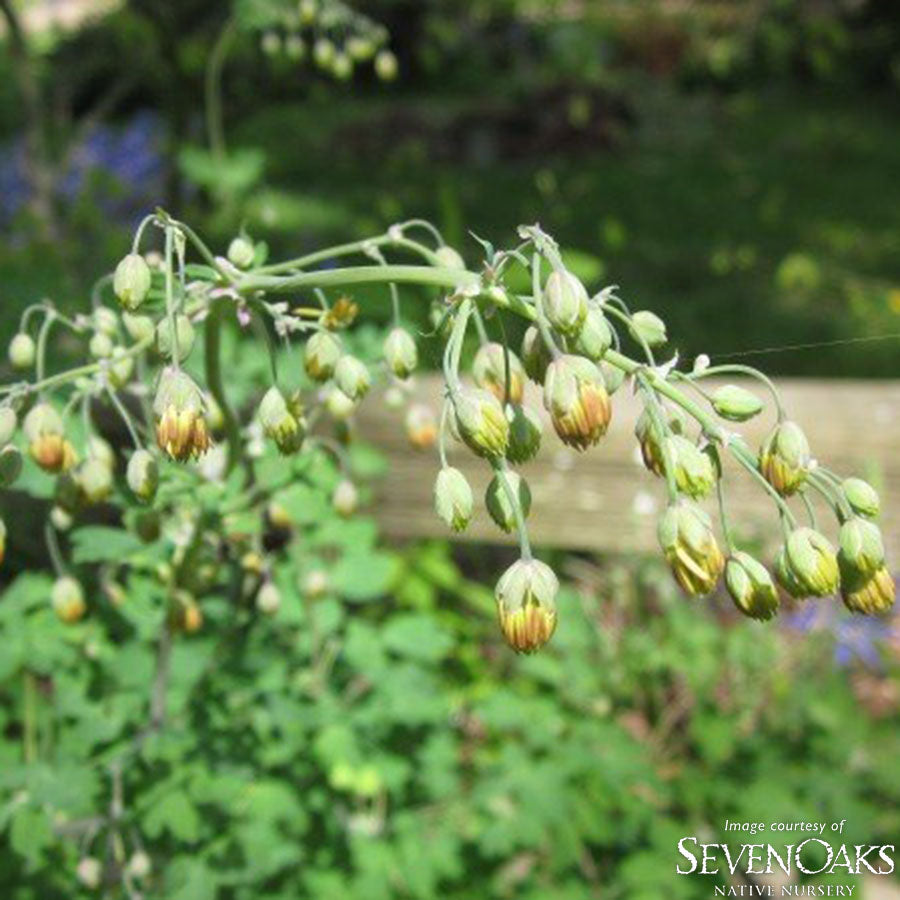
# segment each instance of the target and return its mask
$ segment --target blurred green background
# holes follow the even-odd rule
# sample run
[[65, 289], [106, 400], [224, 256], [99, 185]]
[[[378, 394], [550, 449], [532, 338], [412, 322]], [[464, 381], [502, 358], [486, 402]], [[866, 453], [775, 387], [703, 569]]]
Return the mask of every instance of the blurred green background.
[[[6, 343], [24, 306], [46, 295], [66, 311], [85, 308], [93, 282], [125, 252], [135, 223], [159, 203], [222, 247], [243, 225], [277, 257], [370, 234], [411, 215], [431, 218], [474, 265], [480, 257], [468, 233], [511, 246], [518, 223], [537, 221], [577, 255], [592, 284], [615, 283], [629, 302], [661, 313], [681, 354], [727, 360], [760, 349], [826, 341], [834, 345], [746, 357], [775, 375], [897, 377], [900, 286], [900, 8], [894, 0], [747, 0], [740, 2], [489, 0], [371, 0], [356, 7], [389, 30], [399, 75], [384, 83], [366, 63], [345, 80], [300, 54], [277, 1], [0, 2], [5, 27], [0, 69], [0, 331]], [[859, 624], [825, 603], [797, 611], [772, 627], [737, 619], [724, 600], [707, 607], [683, 599], [657, 562], [556, 554], [567, 581], [558, 636], [539, 658], [513, 659], [494, 633], [489, 585], [511, 551], [432, 544], [382, 549], [371, 521], [338, 521], [302, 493], [289, 501], [307, 544], [281, 576], [287, 600], [279, 618], [254, 629], [228, 624], [224, 605], [204, 610], [215, 629], [177, 647], [171, 678], [171, 726], [149, 740], [125, 771], [129, 851], [144, 846], [154, 863], [139, 889], [148, 897], [184, 898], [609, 898], [708, 897], [728, 879], [675, 876], [680, 836], [724, 841], [723, 820], [848, 820], [846, 842], [892, 843], [900, 826], [900, 635], [895, 619]], [[73, 873], [81, 855], [110, 853], [104, 832], [69, 840], [65, 821], [89, 819], [110, 797], [105, 763], [141, 723], [152, 674], [154, 612], [147, 579], [131, 579], [127, 604], [71, 631], [46, 610], [48, 576], [32, 571], [17, 579], [0, 601], [4, 653], [0, 659], [0, 884], [14, 900], [79, 896]], [[27, 690], [36, 695], [42, 750], [24, 766], [19, 709]], [[329, 568], [332, 588], [311, 606], [295, 587], [314, 562]], [[209, 97], [221, 97], [224, 150], [209, 145]], [[218, 49], [227, 48], [219, 82], [208, 80]]]

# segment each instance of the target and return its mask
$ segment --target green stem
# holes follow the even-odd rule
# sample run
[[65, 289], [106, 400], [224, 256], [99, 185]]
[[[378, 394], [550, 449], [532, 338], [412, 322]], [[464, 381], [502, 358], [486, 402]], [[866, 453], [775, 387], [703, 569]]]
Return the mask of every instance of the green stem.
[[533, 557], [524, 517], [519, 500], [507, 477], [509, 469], [507, 462], [502, 459], [494, 459], [491, 466], [500, 480], [501, 484], [514, 513], [520, 546], [521, 557], [529, 562]]
[[222, 108], [222, 74], [226, 57], [235, 31], [235, 23], [229, 18], [222, 29], [214, 45], [207, 62], [205, 77], [205, 97], [207, 134], [212, 152], [219, 160], [223, 160], [227, 155]]
[[313, 271], [278, 277], [250, 274], [241, 279], [234, 287], [242, 293], [257, 291], [280, 293], [316, 288], [342, 287], [359, 284], [384, 284], [392, 282], [449, 288], [478, 286], [481, 276], [464, 270], [452, 270], [444, 268], [404, 265], [374, 266], [350, 267], [343, 269]]
[[220, 298], [211, 302], [204, 332], [205, 348], [205, 366], [207, 387], [221, 409], [225, 425], [226, 438], [228, 443], [227, 471], [231, 471], [241, 452], [241, 442], [239, 422], [227, 399], [223, 384], [221, 360], [221, 338], [223, 313], [228, 304], [227, 298]]
[[774, 384], [764, 373], [750, 366], [730, 364], [711, 367], [698, 374], [685, 375], [686, 380], [693, 380], [721, 374], [740, 374], [755, 378], [764, 384], [770, 392], [775, 402], [779, 421], [783, 421], [787, 416], [779, 392]]
[[38, 381], [43, 380], [45, 371], [47, 342], [52, 327], [57, 318], [55, 310], [48, 308], [39, 332], [36, 349], [36, 377]]
[[166, 308], [170, 331], [172, 362], [176, 370], [180, 369], [181, 358], [177, 330], [173, 281], [172, 262], [174, 235], [172, 226], [167, 226], [165, 234], [165, 282]]
[[540, 278], [541, 258], [537, 253], [532, 258], [532, 288], [535, 317], [540, 335], [553, 359], [558, 359], [561, 354], [554, 341], [543, 310], [543, 296]]
[[656, 365], [655, 359], [651, 349], [646, 341], [640, 333], [631, 330], [631, 317], [611, 303], [607, 303], [603, 308], [604, 313], [611, 313], [624, 324], [629, 327], [629, 332], [634, 339], [638, 342], [642, 349], [648, 362], [652, 366]]

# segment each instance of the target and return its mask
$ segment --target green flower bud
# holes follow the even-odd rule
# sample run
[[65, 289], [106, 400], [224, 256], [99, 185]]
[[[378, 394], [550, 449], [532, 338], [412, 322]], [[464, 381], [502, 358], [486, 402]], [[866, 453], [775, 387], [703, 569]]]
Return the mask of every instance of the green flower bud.
[[389, 333], [385, 340], [383, 353], [385, 361], [393, 374], [399, 378], [405, 379], [416, 369], [418, 362], [418, 355], [416, 343], [412, 336], [403, 328], [395, 327]]
[[50, 516], [50, 522], [57, 531], [64, 532], [70, 529], [74, 521], [72, 515], [60, 506], [55, 506], [51, 509]]
[[523, 366], [528, 377], [537, 384], [543, 384], [545, 379], [547, 369], [551, 361], [551, 355], [537, 327], [531, 325], [524, 334], [521, 351]]
[[540, 418], [536, 412], [527, 406], [508, 404], [506, 408], [506, 414], [509, 425], [509, 437], [506, 458], [514, 464], [522, 464], [529, 461], [535, 457], [540, 449], [543, 431], [543, 426]]
[[15, 410], [9, 405], [2, 405], [0, 408], [0, 446], [8, 444], [12, 439], [16, 431], [18, 422]]
[[152, 870], [152, 864], [149, 856], [145, 851], [138, 850], [133, 853], [129, 859], [127, 866], [127, 871], [131, 877], [140, 880], [146, 878]]
[[371, 376], [366, 366], [355, 357], [345, 353], [338, 361], [335, 367], [334, 376], [335, 383], [339, 389], [351, 399], [356, 401], [362, 399], [368, 391], [371, 385]]
[[724, 567], [724, 558], [715, 539], [710, 518], [704, 511], [690, 501], [683, 500], [669, 507], [659, 523], [658, 538], [665, 557], [676, 580], [685, 592], [693, 596], [705, 595], [713, 590]]
[[460, 390], [452, 399], [455, 413], [455, 421], [461, 438], [476, 455], [484, 457], [500, 457], [505, 455], [509, 438], [509, 426], [500, 403], [494, 395], [486, 391], [478, 389]]
[[105, 358], [110, 356], [114, 346], [112, 341], [106, 333], [102, 332], [95, 332], [91, 338], [89, 344], [89, 351], [92, 356], [97, 359]]
[[358, 35], [353, 35], [346, 41], [346, 50], [349, 55], [354, 61], [361, 62], [371, 59], [376, 51], [376, 47], [373, 41], [366, 37]]
[[831, 543], [821, 534], [808, 527], [800, 527], [791, 532], [784, 546], [785, 554], [784, 564], [806, 596], [829, 596], [837, 591], [840, 580], [837, 556]]
[[309, 338], [306, 344], [304, 354], [304, 361], [305, 369], [310, 378], [319, 382], [327, 381], [333, 375], [337, 362], [341, 357], [342, 351], [339, 339], [329, 331], [318, 331]]
[[650, 311], [642, 310], [633, 313], [629, 327], [629, 331], [634, 340], [639, 342], [643, 340], [648, 346], [653, 347], [664, 345], [667, 341], [666, 327], [664, 321]]
[[352, 516], [358, 507], [358, 492], [354, 484], [347, 479], [343, 479], [337, 485], [332, 496], [332, 505], [336, 512], [341, 516], [346, 518]]
[[284, 43], [284, 49], [286, 57], [294, 62], [298, 62], [305, 58], [306, 52], [306, 45], [303, 39], [299, 35], [293, 34], [287, 36]]
[[36, 352], [36, 346], [34, 340], [27, 334], [20, 332], [13, 337], [9, 345], [8, 352], [8, 357], [13, 368], [20, 370], [28, 369], [35, 364]]
[[275, 56], [281, 52], [282, 46], [281, 36], [277, 32], [271, 31], [266, 31], [262, 36], [260, 42], [260, 48], [264, 55], [271, 57]]
[[778, 594], [771, 576], [763, 565], [747, 553], [736, 550], [728, 560], [725, 569], [725, 582], [729, 593], [738, 609], [748, 617], [761, 620], [767, 620], [773, 617], [777, 611], [779, 603]]
[[439, 265], [445, 268], [458, 269], [465, 269], [465, 262], [459, 253], [452, 247], [447, 245], [443, 245], [436, 250], [435, 254], [438, 260]]
[[611, 396], [615, 394], [625, 381], [625, 374], [623, 370], [605, 361], [601, 361], [599, 366], [607, 392]]
[[344, 422], [352, 415], [356, 408], [357, 403], [346, 395], [338, 387], [334, 386], [327, 393], [325, 400], [325, 406], [331, 416], [339, 422]]
[[116, 456], [114, 451], [110, 444], [105, 440], [97, 435], [92, 435], [88, 438], [85, 456], [89, 458], [95, 458], [112, 470], [114, 470], [116, 465]]
[[317, 599], [325, 595], [328, 589], [329, 583], [327, 573], [320, 569], [316, 569], [309, 572], [305, 575], [300, 586], [303, 594], [309, 599]]
[[53, 407], [45, 403], [39, 403], [28, 412], [23, 423], [23, 431], [29, 443], [29, 453], [38, 465], [46, 471], [52, 473], [64, 472], [72, 467], [76, 461], [76, 454], [71, 444], [64, 436], [62, 419]]
[[590, 307], [573, 346], [575, 352], [595, 362], [599, 362], [614, 343], [612, 331], [602, 311], [595, 307]]
[[287, 400], [277, 386], [272, 386], [265, 394], [259, 406], [258, 417], [266, 436], [273, 440], [281, 453], [287, 455], [297, 452], [302, 445], [305, 435], [305, 422], [302, 415], [302, 408], [298, 397]]
[[567, 445], [583, 450], [597, 443], [607, 430], [611, 419], [612, 407], [600, 372], [596, 365], [585, 358], [572, 355], [564, 355], [553, 361], [548, 367], [544, 387], [544, 403], [559, 437]]
[[845, 479], [842, 483], [841, 488], [848, 503], [856, 514], [869, 518], [874, 518], [878, 516], [880, 509], [880, 502], [878, 494], [872, 486], [862, 479], [853, 477]]
[[153, 321], [149, 316], [133, 314], [126, 312], [122, 314], [122, 321], [125, 329], [130, 338], [135, 342], [143, 342], [153, 338], [155, 331], [155, 327]]
[[733, 385], [725, 385], [715, 391], [712, 398], [712, 404], [717, 414], [728, 421], [743, 422], [752, 418], [763, 410], [764, 404], [758, 397], [746, 389]]
[[256, 601], [256, 606], [259, 611], [266, 615], [275, 615], [281, 607], [281, 593], [275, 584], [270, 581], [265, 581], [261, 586], [257, 594]]
[[885, 553], [881, 533], [877, 525], [860, 518], [852, 518], [843, 523], [840, 529], [838, 559], [840, 570], [843, 578], [845, 573], [857, 579], [866, 579], [885, 564]]
[[74, 473], [73, 478], [84, 501], [89, 504], [96, 504], [105, 500], [111, 493], [113, 486], [113, 473], [109, 466], [97, 457], [87, 457]]
[[[522, 513], [523, 519], [527, 518], [531, 507], [531, 494], [527, 481], [517, 473], [508, 470], [505, 474], [496, 474], [489, 484], [485, 494], [485, 505], [491, 517], [500, 529], [508, 533], [512, 532], [516, 527], [517, 522], [515, 509], [510, 499], [510, 491], [516, 500]], [[504, 476], [507, 484], [503, 484]]]
[[118, 316], [114, 311], [106, 307], [100, 306], [93, 310], [93, 324], [97, 330], [111, 337], [115, 337], [118, 332]]
[[335, 78], [341, 81], [346, 81], [350, 79], [353, 73], [353, 62], [350, 56], [346, 53], [342, 51], [338, 51], [334, 56], [331, 63], [331, 71]]
[[134, 532], [144, 543], [153, 543], [160, 537], [162, 529], [161, 517], [158, 511], [150, 509], [151, 510], [139, 510], [131, 521]]
[[588, 297], [587, 292], [580, 280], [571, 273], [563, 270], [555, 270], [549, 276], [545, 285], [543, 303], [544, 314], [552, 327], [567, 336], [576, 336], [582, 327], [588, 311]]
[[796, 576], [789, 563], [785, 546], [782, 546], [777, 556], [774, 569], [776, 581], [788, 594], [796, 599], [804, 599], [811, 595], [806, 587]]
[[[842, 582], [841, 591], [845, 606], [852, 612], [873, 615], [887, 612], [894, 604], [896, 593], [896, 586], [894, 580], [886, 566], [882, 565], [871, 575], [865, 579], [849, 575], [846, 581]], [[842, 570], [842, 580], [844, 575]]]
[[313, 57], [316, 65], [322, 69], [329, 69], [331, 66], [337, 53], [337, 49], [334, 43], [327, 38], [321, 37], [315, 41], [313, 48]]
[[[472, 371], [474, 381], [480, 388], [490, 391], [500, 402], [521, 403], [524, 391], [525, 372], [521, 362], [511, 350], [507, 355], [502, 344], [491, 342], [481, 346], [475, 355]], [[509, 371], [509, 397], [506, 396], [506, 380], [507, 356]]]
[[8, 445], [0, 449], [0, 489], [5, 489], [11, 487], [17, 480], [22, 470], [22, 455], [18, 448], [12, 445]]
[[70, 576], [62, 576], [55, 581], [51, 593], [51, 604], [58, 617], [64, 622], [68, 624], [76, 622], [82, 618], [86, 611], [86, 605], [83, 590], [79, 582]]
[[474, 504], [472, 490], [466, 478], [457, 468], [445, 467], [439, 471], [434, 488], [434, 502], [437, 515], [455, 532], [462, 532], [468, 525], [472, 517]]
[[310, 25], [315, 22], [318, 10], [317, 0], [300, 0], [299, 7], [299, 14], [301, 25]]
[[663, 448], [663, 471], [665, 471], [665, 448], [668, 448], [670, 455], [674, 462], [674, 477], [679, 491], [694, 499], [700, 499], [708, 495], [716, 484], [716, 474], [710, 456], [696, 447], [692, 442], [680, 435], [673, 434], [664, 439]]
[[227, 258], [233, 265], [240, 269], [247, 269], [253, 264], [255, 256], [255, 249], [252, 241], [244, 236], [237, 236], [230, 243], [227, 252]]
[[374, 67], [376, 75], [381, 81], [388, 82], [395, 80], [398, 74], [399, 66], [396, 55], [388, 50], [380, 50], [375, 58]]
[[[188, 317], [184, 315], [178, 315], [175, 319], [175, 332], [177, 340], [178, 359], [183, 362], [190, 354], [194, 344], [195, 336], [194, 329]], [[156, 328], [156, 347], [160, 355], [166, 358], [172, 358], [174, 351], [174, 343], [172, 339], [172, 331], [170, 319], [167, 317], [160, 321]]]
[[541, 648], [553, 635], [557, 622], [556, 598], [559, 588], [558, 579], [550, 567], [536, 559], [520, 559], [507, 569], [498, 581], [495, 592], [500, 627], [506, 641], [516, 651], [522, 653], [532, 653]]
[[[664, 472], [664, 460], [662, 448], [663, 435], [659, 432], [649, 411], [645, 407], [637, 421], [634, 432], [639, 444], [644, 464], [649, 471], [658, 476], [662, 476]], [[683, 414], [677, 408], [663, 409], [668, 422], [668, 428], [674, 434], [679, 435], [684, 431], [685, 422]]]
[[134, 356], [126, 355], [126, 351], [121, 347], [114, 347], [106, 369], [107, 377], [111, 385], [116, 388], [121, 388], [128, 382], [132, 375], [134, 368]]
[[141, 255], [132, 253], [124, 257], [117, 266], [114, 274], [113, 287], [116, 296], [123, 307], [130, 311], [136, 310], [148, 296], [151, 286], [151, 272], [147, 263]]
[[759, 467], [762, 474], [774, 489], [782, 496], [791, 496], [807, 481], [812, 462], [809, 445], [804, 433], [797, 424], [791, 421], [785, 421], [777, 424], [762, 445], [759, 455]]
[[101, 861], [93, 857], [87, 856], [80, 859], [77, 865], [76, 874], [79, 881], [89, 890], [96, 890], [101, 886], [103, 874], [103, 867]]
[[202, 456], [211, 446], [208, 427], [204, 414], [203, 394], [191, 378], [185, 372], [168, 367], [161, 374], [154, 403], [154, 412], [157, 418], [156, 431], [158, 445], [170, 458], [182, 462]]
[[149, 502], [155, 497], [159, 480], [158, 466], [156, 460], [150, 452], [144, 449], [137, 449], [130, 459], [126, 471], [126, 478], [129, 488], [140, 501]]

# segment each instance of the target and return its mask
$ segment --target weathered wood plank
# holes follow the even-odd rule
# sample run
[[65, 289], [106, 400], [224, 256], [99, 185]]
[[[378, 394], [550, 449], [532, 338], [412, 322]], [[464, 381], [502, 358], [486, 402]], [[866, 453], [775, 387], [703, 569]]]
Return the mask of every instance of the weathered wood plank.
[[[644, 551], [654, 549], [656, 520], [664, 500], [664, 485], [641, 467], [632, 430], [640, 410], [639, 401], [624, 388], [615, 395], [613, 423], [605, 440], [583, 455], [561, 445], [545, 416], [545, 443], [537, 459], [522, 468], [534, 495], [529, 527], [535, 545], [610, 551]], [[858, 474], [871, 480], [882, 493], [882, 524], [891, 558], [900, 559], [900, 382], [783, 380], [778, 383], [789, 411], [807, 431], [815, 455], [841, 474]], [[431, 493], [438, 464], [436, 451], [419, 451], [410, 446], [405, 435], [402, 412], [387, 408], [377, 395], [363, 405], [359, 421], [361, 435], [383, 450], [388, 460], [388, 473], [376, 484], [376, 514], [386, 535], [396, 539], [450, 535], [433, 513]], [[778, 520], [771, 502], [744, 471], [728, 465], [728, 503], [733, 523], [746, 535], [778, 536]], [[466, 473], [477, 492], [482, 493], [489, 479], [488, 467], [450, 440], [449, 459]], [[509, 539], [498, 531], [482, 507], [462, 539], [505, 542]], [[439, 409], [442, 382], [436, 377], [424, 377], [414, 387], [414, 397]], [[773, 416], [767, 415], [738, 427], [754, 447], [771, 426]], [[527, 400], [543, 413], [538, 390], [529, 384]], [[824, 529], [833, 535], [835, 530], [830, 521]], [[755, 384], [740, 382], [756, 392]]]

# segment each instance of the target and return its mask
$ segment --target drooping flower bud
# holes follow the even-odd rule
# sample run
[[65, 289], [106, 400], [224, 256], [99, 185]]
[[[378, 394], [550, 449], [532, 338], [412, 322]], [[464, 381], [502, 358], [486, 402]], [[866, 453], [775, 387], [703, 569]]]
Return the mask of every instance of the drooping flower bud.
[[156, 433], [158, 446], [172, 459], [181, 462], [202, 456], [211, 445], [207, 423], [204, 415], [203, 398], [201, 391], [191, 378], [182, 371], [167, 367], [161, 375], [154, 403], [154, 412], [157, 418]]
[[73, 523], [73, 516], [61, 506], [56, 505], [51, 510], [49, 518], [51, 523], [56, 530], [62, 532], [68, 531], [71, 527]]
[[858, 515], [868, 518], [874, 518], [878, 516], [880, 509], [880, 502], [878, 494], [869, 483], [860, 478], [852, 477], [844, 480], [840, 486], [847, 501], [854, 512]]
[[837, 591], [840, 580], [837, 556], [831, 543], [817, 531], [805, 526], [797, 528], [790, 533], [784, 545], [784, 557], [776, 571], [777, 576], [780, 569], [784, 570], [785, 581], [783, 585], [792, 594], [792, 588], [800, 587], [800, 596], [829, 596]]
[[300, 23], [305, 26], [315, 23], [318, 10], [318, 4], [317, 0], [300, 0], [299, 7], [299, 11]]
[[500, 627], [506, 641], [516, 651], [522, 653], [532, 653], [541, 648], [553, 635], [557, 622], [556, 598], [559, 588], [558, 579], [551, 568], [538, 560], [519, 559], [503, 573], [497, 584], [495, 593]]
[[[187, 316], [180, 314], [175, 317], [175, 333], [177, 342], [178, 361], [184, 361], [189, 356], [194, 346], [195, 336], [193, 325]], [[171, 320], [167, 317], [160, 321], [156, 328], [156, 345], [158, 353], [165, 358], [172, 358], [175, 351], [175, 343], [172, 338]]]
[[354, 356], [345, 353], [338, 361], [334, 373], [334, 379], [338, 388], [352, 400], [360, 400], [368, 391], [371, 385], [371, 376], [366, 366]]
[[342, 353], [340, 341], [335, 335], [328, 331], [317, 331], [308, 340], [305, 347], [304, 360], [305, 369], [310, 378], [319, 382], [327, 381], [333, 374], [337, 363]]
[[346, 53], [340, 50], [334, 56], [331, 63], [331, 71], [335, 78], [340, 81], [346, 81], [350, 79], [353, 73], [353, 62], [351, 57]]
[[131, 355], [126, 355], [126, 351], [121, 347], [115, 347], [111, 354], [106, 371], [109, 382], [115, 388], [121, 388], [130, 380], [134, 367], [134, 357]]
[[17, 416], [11, 405], [0, 405], [0, 447], [9, 443], [14, 435], [18, 424]]
[[764, 442], [759, 452], [759, 467], [762, 474], [773, 488], [782, 496], [791, 496], [807, 481], [812, 462], [809, 445], [805, 435], [798, 425], [790, 420], [777, 424]]
[[456, 424], [461, 438], [476, 455], [489, 458], [504, 456], [507, 449], [509, 437], [509, 426], [500, 403], [494, 395], [481, 389], [466, 389], [458, 392], [452, 398]]
[[240, 269], [247, 269], [252, 265], [255, 257], [255, 249], [252, 241], [245, 236], [241, 235], [232, 239], [227, 250], [227, 258], [233, 265]]
[[20, 370], [28, 369], [35, 364], [36, 352], [36, 346], [34, 341], [28, 334], [21, 332], [13, 337], [9, 345], [8, 352], [8, 357], [13, 368]]
[[545, 285], [543, 303], [544, 313], [551, 326], [564, 335], [575, 337], [580, 330], [588, 311], [588, 294], [580, 280], [570, 272], [563, 270], [554, 270], [549, 276]]
[[76, 868], [76, 875], [81, 884], [89, 890], [95, 890], [99, 888], [102, 882], [103, 868], [101, 861], [94, 857], [86, 856], [80, 859]]
[[280, 452], [285, 455], [291, 454], [299, 450], [305, 437], [305, 424], [299, 397], [287, 400], [278, 387], [273, 385], [265, 394], [259, 406], [258, 417], [266, 436], [274, 441]]
[[96, 359], [102, 359], [110, 356], [114, 347], [112, 340], [105, 332], [96, 332], [91, 338], [89, 344], [89, 353]]
[[380, 50], [375, 58], [374, 67], [377, 77], [384, 82], [389, 82], [395, 80], [399, 70], [399, 66], [396, 55], [389, 50]]
[[851, 573], [842, 571], [841, 593], [845, 605], [850, 611], [870, 615], [885, 613], [893, 606], [896, 595], [896, 586], [893, 578], [886, 566], [883, 565], [865, 579]]
[[331, 307], [322, 315], [320, 322], [324, 328], [331, 330], [349, 327], [355, 320], [359, 312], [359, 305], [346, 296], [342, 296], [337, 299]]
[[109, 443], [100, 436], [93, 434], [88, 439], [86, 447], [86, 457], [97, 459], [110, 469], [115, 469], [116, 463], [116, 459], [115, 452]]
[[176, 630], [182, 631], [187, 634], [192, 634], [197, 632], [202, 628], [204, 619], [202, 611], [194, 596], [186, 590], [176, 590], [169, 609], [169, 619], [171, 627]]
[[777, 611], [779, 603], [776, 587], [768, 570], [757, 560], [745, 552], [735, 551], [728, 560], [725, 569], [725, 582], [729, 593], [738, 609], [748, 617], [764, 621], [773, 617]]
[[267, 579], [261, 586], [257, 594], [256, 601], [256, 606], [259, 611], [266, 615], [275, 615], [281, 607], [281, 593], [275, 584]]
[[875, 524], [861, 518], [853, 517], [844, 522], [840, 529], [838, 559], [842, 577], [844, 572], [853, 573], [861, 578], [867, 578], [884, 565], [885, 553], [881, 532]]
[[590, 307], [573, 346], [575, 352], [595, 362], [599, 362], [610, 348], [613, 342], [613, 336], [612, 331], [602, 311], [596, 307]]
[[437, 440], [438, 424], [434, 412], [431, 407], [425, 404], [414, 404], [409, 407], [405, 419], [405, 427], [407, 436], [411, 445], [418, 449], [427, 449], [433, 446]]
[[358, 404], [346, 395], [336, 386], [332, 386], [325, 398], [325, 406], [331, 416], [340, 423], [346, 420], [353, 414]]
[[151, 272], [147, 263], [141, 255], [134, 253], [126, 255], [119, 263], [114, 273], [113, 288], [116, 296], [121, 304], [125, 309], [133, 312], [143, 303], [149, 293], [151, 285]]
[[[528, 517], [531, 506], [531, 493], [527, 481], [515, 472], [509, 471], [496, 474], [488, 485], [485, 495], [485, 505], [491, 517], [500, 529], [510, 534], [517, 526], [516, 511], [510, 496], [510, 492], [517, 503], [524, 519]], [[502, 484], [505, 477], [506, 485]]]
[[329, 584], [327, 573], [323, 570], [319, 569], [315, 569], [308, 572], [303, 578], [300, 587], [303, 594], [309, 599], [317, 599], [323, 596], [327, 592]]
[[585, 358], [572, 355], [564, 355], [553, 361], [548, 368], [544, 388], [544, 402], [559, 438], [568, 445], [583, 450], [597, 443], [606, 432], [611, 419], [612, 407], [601, 374], [595, 364]]
[[362, 62], [372, 58], [376, 50], [375, 44], [370, 38], [360, 35], [351, 35], [347, 40], [345, 46], [348, 54], [355, 62]]
[[446, 268], [457, 269], [465, 269], [465, 262], [459, 253], [452, 247], [448, 245], [443, 245], [436, 250], [435, 254], [440, 265]]
[[611, 364], [604, 360], [599, 363], [599, 366], [607, 392], [611, 397], [616, 393], [625, 381], [625, 372], [620, 368]]
[[16, 446], [12, 445], [8, 445], [0, 449], [0, 489], [5, 489], [11, 487], [17, 480], [22, 470], [22, 454]]
[[683, 500], [669, 507], [659, 523], [658, 538], [665, 557], [676, 580], [685, 592], [693, 596], [705, 595], [713, 590], [724, 567], [724, 558], [716, 541], [709, 516], [691, 501]]
[[716, 476], [711, 457], [686, 438], [680, 435], [673, 434], [665, 437], [662, 449], [663, 471], [665, 471], [665, 452], [667, 448], [674, 463], [674, 477], [679, 491], [694, 499], [701, 499], [710, 493], [716, 482]]
[[358, 508], [358, 492], [353, 482], [347, 479], [341, 479], [335, 488], [332, 497], [332, 505], [336, 512], [341, 516], [346, 518], [352, 516]]
[[128, 874], [133, 878], [140, 880], [146, 878], [150, 873], [152, 869], [152, 863], [148, 854], [142, 850], [136, 850], [130, 857], [128, 861], [127, 868]]
[[158, 466], [156, 460], [148, 450], [138, 448], [129, 460], [126, 472], [127, 484], [138, 500], [149, 503], [155, 496], [159, 480]]
[[724, 385], [715, 391], [712, 397], [712, 404], [716, 412], [721, 418], [735, 422], [745, 422], [760, 413], [764, 409], [764, 404], [756, 395], [741, 387], [734, 385]]
[[405, 379], [416, 369], [418, 362], [418, 355], [416, 343], [412, 336], [404, 328], [396, 327], [390, 331], [385, 340], [383, 351], [385, 361], [393, 374], [398, 378]]
[[458, 469], [451, 467], [444, 467], [439, 471], [434, 488], [434, 499], [436, 514], [455, 532], [462, 532], [467, 526], [473, 515], [474, 500], [471, 488], [466, 478]]
[[155, 327], [152, 318], [148, 316], [124, 312], [122, 315], [122, 320], [125, 330], [131, 339], [136, 342], [140, 342], [149, 340], [153, 338], [155, 333]]
[[521, 351], [523, 366], [528, 377], [537, 384], [544, 384], [547, 368], [551, 361], [551, 355], [537, 327], [531, 325], [524, 334]]
[[525, 373], [522, 364], [511, 350], [508, 354], [509, 380], [509, 397], [506, 396], [507, 370], [507, 354], [502, 344], [491, 342], [481, 346], [475, 356], [472, 368], [473, 379], [478, 386], [493, 393], [501, 402], [521, 403], [524, 390]]
[[53, 609], [60, 620], [68, 624], [76, 622], [82, 618], [86, 611], [86, 605], [83, 590], [79, 582], [71, 576], [62, 576], [54, 582], [51, 593], [51, 601]]
[[643, 340], [650, 348], [664, 345], [667, 341], [666, 326], [662, 319], [651, 311], [643, 310], [634, 313], [631, 317], [631, 321], [629, 325], [629, 331], [632, 337], [639, 342]]
[[103, 502], [111, 493], [113, 486], [113, 474], [111, 468], [99, 458], [88, 456], [73, 473], [73, 478], [81, 496], [84, 502], [92, 505]]
[[506, 408], [506, 413], [509, 424], [509, 438], [506, 457], [509, 461], [515, 464], [522, 464], [531, 460], [536, 456], [541, 446], [543, 427], [541, 420], [537, 413], [528, 406], [508, 404]]
[[331, 68], [337, 49], [333, 41], [325, 37], [320, 37], [315, 42], [313, 46], [313, 57], [317, 66], [323, 69]]
[[62, 419], [53, 407], [45, 403], [39, 403], [28, 412], [23, 423], [23, 431], [29, 442], [29, 453], [38, 465], [46, 471], [52, 473], [64, 472], [72, 467], [76, 461], [76, 454], [71, 444], [64, 436]]
[[97, 330], [111, 337], [115, 337], [118, 332], [118, 315], [112, 310], [103, 306], [98, 306], [93, 311], [92, 318], [94, 326]]

